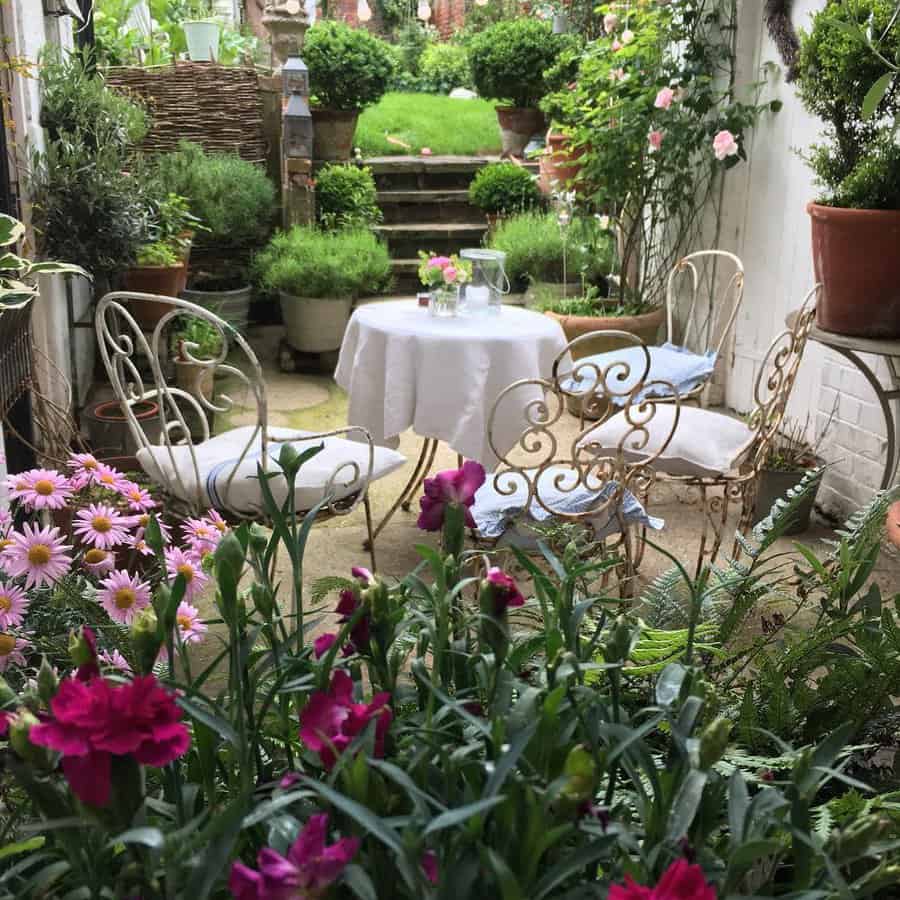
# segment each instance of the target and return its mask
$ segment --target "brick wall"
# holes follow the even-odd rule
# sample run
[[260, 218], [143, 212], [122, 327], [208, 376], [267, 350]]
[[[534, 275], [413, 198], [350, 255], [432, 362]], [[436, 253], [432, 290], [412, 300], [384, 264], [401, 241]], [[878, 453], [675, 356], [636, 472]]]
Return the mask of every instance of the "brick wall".
[[432, 17], [431, 22], [438, 31], [442, 38], [446, 39], [452, 36], [454, 32], [464, 27], [466, 15], [465, 0], [432, 0]]

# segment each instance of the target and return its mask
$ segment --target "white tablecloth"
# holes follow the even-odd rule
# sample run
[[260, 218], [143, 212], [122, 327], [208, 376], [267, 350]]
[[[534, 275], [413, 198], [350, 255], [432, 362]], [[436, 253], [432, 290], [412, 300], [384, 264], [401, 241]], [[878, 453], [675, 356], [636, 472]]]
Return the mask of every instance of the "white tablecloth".
[[[549, 377], [553, 361], [567, 345], [560, 325], [548, 316], [506, 305], [499, 315], [445, 319], [433, 317], [413, 301], [391, 301], [363, 305], [353, 313], [343, 340], [334, 380], [349, 393], [349, 423], [367, 428], [376, 442], [383, 443], [412, 427], [419, 436], [439, 439], [467, 458], [479, 461], [490, 470], [498, 463], [488, 441], [487, 428], [491, 409], [500, 392], [517, 379]], [[525, 404], [542, 396], [539, 389], [515, 391], [516, 403], [504, 402], [494, 423], [494, 444], [502, 454], [512, 448], [525, 429]]]

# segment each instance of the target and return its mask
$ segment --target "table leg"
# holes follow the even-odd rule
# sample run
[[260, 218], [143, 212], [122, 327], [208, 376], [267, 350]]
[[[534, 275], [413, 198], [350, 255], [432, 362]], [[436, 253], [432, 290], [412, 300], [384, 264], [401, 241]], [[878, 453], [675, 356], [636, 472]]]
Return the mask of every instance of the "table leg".
[[[401, 507], [407, 512], [410, 508], [412, 499], [432, 467], [437, 450], [438, 440], [426, 437], [423, 441], [419, 457], [414, 467], [412, 474], [396, 500], [372, 534], [373, 542]], [[370, 542], [367, 538], [365, 542], [366, 549], [370, 549]]]
[[898, 462], [897, 455], [897, 433], [895, 421], [891, 405], [891, 400], [900, 397], [900, 381], [895, 370], [893, 358], [888, 359], [895, 390], [885, 391], [878, 379], [872, 371], [854, 351], [841, 347], [829, 343], [830, 348], [848, 359], [861, 373], [866, 379], [874, 391], [882, 410], [887, 428], [887, 459], [881, 485], [882, 490], [887, 489], [893, 483]]

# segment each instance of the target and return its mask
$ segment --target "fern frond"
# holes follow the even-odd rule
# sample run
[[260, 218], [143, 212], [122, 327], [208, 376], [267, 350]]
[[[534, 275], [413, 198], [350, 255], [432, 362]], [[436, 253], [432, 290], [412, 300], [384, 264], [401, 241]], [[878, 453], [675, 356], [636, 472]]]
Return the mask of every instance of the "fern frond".
[[841, 545], [847, 545], [852, 552], [862, 555], [874, 544], [880, 543], [884, 522], [889, 506], [900, 498], [900, 485], [896, 485], [889, 489], [877, 492], [870, 502], [851, 515], [836, 533], [840, 540], [835, 546], [828, 558], [829, 562], [839, 562]]
[[753, 540], [757, 543], [756, 556], [768, 550], [790, 525], [796, 521], [801, 507], [816, 490], [824, 474], [825, 467], [821, 466], [807, 471], [799, 483], [788, 491], [785, 499], [779, 498], [775, 503], [767, 516], [755, 525], [751, 533]]
[[338, 576], [325, 576], [314, 581], [311, 587], [311, 600], [313, 604], [320, 604], [329, 594], [346, 589], [352, 589], [356, 583], [353, 580]]
[[676, 567], [662, 573], [647, 585], [639, 601], [643, 607], [642, 614], [651, 626], [663, 628], [671, 628], [686, 625], [688, 621], [689, 592], [680, 571]]

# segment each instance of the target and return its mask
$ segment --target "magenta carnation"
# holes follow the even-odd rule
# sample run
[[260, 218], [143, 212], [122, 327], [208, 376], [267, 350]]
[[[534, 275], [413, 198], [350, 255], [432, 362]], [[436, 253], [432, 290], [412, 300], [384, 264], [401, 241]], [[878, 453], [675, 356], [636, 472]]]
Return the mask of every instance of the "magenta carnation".
[[494, 587], [495, 609], [495, 614], [499, 616], [503, 615], [509, 607], [520, 607], [525, 603], [525, 599], [519, 590], [514, 579], [497, 567], [492, 567], [487, 571], [486, 580]]
[[337, 758], [372, 719], [376, 719], [374, 755], [377, 759], [383, 756], [386, 735], [392, 720], [392, 712], [388, 704], [390, 696], [387, 692], [375, 695], [369, 704], [353, 703], [353, 683], [349, 675], [343, 670], [334, 670], [328, 692], [317, 691], [312, 694], [300, 716], [300, 736], [305, 745], [311, 750], [318, 753], [323, 766], [330, 771]]
[[65, 678], [50, 704], [52, 718], [31, 728], [30, 739], [35, 744], [53, 749], [61, 754], [63, 772], [72, 790], [83, 802], [96, 807], [107, 806], [110, 798], [112, 756], [130, 756], [139, 764], [161, 767], [183, 755], [189, 747], [190, 739], [173, 694], [161, 687], [153, 675], [136, 678], [128, 684], [118, 685], [99, 677], [86, 681]]
[[611, 886], [608, 895], [608, 900], [716, 900], [716, 889], [708, 883], [701, 867], [690, 863], [685, 858], [680, 858], [670, 865], [655, 887], [637, 885], [630, 876], [626, 875], [625, 884]]
[[311, 898], [323, 896], [326, 889], [337, 880], [358, 851], [360, 842], [358, 838], [342, 838], [330, 846], [326, 845], [328, 825], [328, 814], [320, 813], [312, 816], [284, 857], [272, 848], [264, 848], [257, 856], [258, 871], [238, 862], [232, 865], [229, 887], [235, 900], [290, 900], [294, 898]]
[[465, 507], [465, 523], [467, 527], [474, 528], [475, 524], [470, 508], [474, 504], [475, 494], [484, 483], [486, 477], [484, 467], [479, 463], [469, 460], [458, 470], [445, 470], [424, 481], [424, 493], [420, 500], [421, 509], [417, 524], [420, 529], [427, 531], [439, 531], [443, 524], [447, 504], [456, 504]]

